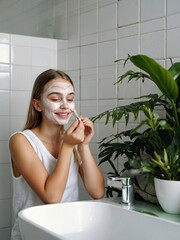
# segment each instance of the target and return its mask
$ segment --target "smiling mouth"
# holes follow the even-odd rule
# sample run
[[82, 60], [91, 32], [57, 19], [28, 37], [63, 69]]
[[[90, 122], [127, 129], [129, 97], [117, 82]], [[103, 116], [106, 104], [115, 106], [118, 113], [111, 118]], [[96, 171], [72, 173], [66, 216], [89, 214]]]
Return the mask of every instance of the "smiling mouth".
[[72, 112], [60, 112], [58, 113], [54, 113], [59, 117], [64, 119], [68, 118], [71, 113]]

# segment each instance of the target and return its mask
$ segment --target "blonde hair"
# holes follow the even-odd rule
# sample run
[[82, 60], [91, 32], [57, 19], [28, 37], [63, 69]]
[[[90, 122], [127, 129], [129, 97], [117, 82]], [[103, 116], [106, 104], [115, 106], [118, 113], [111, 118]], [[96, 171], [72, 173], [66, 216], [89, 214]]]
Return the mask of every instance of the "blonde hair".
[[[41, 112], [38, 111], [34, 108], [33, 103], [33, 99], [37, 99], [38, 100], [40, 99], [44, 89], [44, 86], [49, 82], [59, 77], [66, 80], [70, 82], [74, 89], [74, 85], [73, 82], [69, 76], [64, 72], [59, 70], [49, 69], [40, 74], [36, 79], [34, 83], [30, 100], [27, 117], [23, 130], [30, 129], [37, 127], [41, 123], [42, 119], [42, 117]], [[81, 164], [80, 158], [78, 152], [78, 151], [75, 147], [73, 151], [74, 153], [74, 157], [79, 167]]]
[[24, 127], [23, 130], [27, 129], [31, 129], [36, 127], [41, 123], [42, 119], [42, 117], [41, 112], [38, 111], [34, 108], [33, 103], [33, 99], [37, 99], [38, 100], [40, 99], [43, 92], [44, 87], [46, 84], [54, 79], [61, 77], [61, 78], [66, 80], [70, 82], [73, 87], [74, 87], [73, 81], [71, 79], [67, 74], [62, 71], [52, 69], [48, 69], [40, 74], [36, 79], [33, 87], [30, 101], [28, 111], [26, 122]]

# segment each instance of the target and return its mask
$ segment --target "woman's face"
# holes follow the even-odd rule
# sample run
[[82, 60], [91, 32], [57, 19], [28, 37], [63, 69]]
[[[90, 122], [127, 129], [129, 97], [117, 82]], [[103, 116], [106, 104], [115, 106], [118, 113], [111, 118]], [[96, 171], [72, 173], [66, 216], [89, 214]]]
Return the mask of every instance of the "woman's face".
[[44, 108], [44, 113], [47, 118], [54, 121], [54, 122], [60, 124], [58, 125], [63, 125], [67, 124], [75, 108], [75, 104], [74, 99], [75, 101], [75, 96], [74, 89], [70, 82], [66, 80], [61, 78], [58, 78], [51, 81], [45, 86], [42, 96], [42, 100]]

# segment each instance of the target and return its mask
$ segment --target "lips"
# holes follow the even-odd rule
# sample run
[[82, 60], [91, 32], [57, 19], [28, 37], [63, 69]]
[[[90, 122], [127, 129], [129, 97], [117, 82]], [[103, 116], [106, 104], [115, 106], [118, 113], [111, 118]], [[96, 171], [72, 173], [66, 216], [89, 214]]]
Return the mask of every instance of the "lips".
[[70, 112], [59, 112], [54, 114], [58, 115], [57, 116], [63, 119], [69, 118]]

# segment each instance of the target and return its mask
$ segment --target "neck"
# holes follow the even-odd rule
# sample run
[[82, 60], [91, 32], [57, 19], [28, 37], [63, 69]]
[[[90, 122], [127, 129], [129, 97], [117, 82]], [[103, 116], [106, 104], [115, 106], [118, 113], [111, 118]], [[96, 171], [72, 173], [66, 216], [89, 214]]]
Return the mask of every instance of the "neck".
[[64, 126], [60, 125], [62, 126], [54, 126], [56, 125], [51, 126], [47, 125], [42, 123], [43, 124], [41, 124], [37, 127], [33, 129], [33, 132], [43, 141], [50, 144], [54, 145], [61, 141], [62, 140], [61, 135], [63, 134], [64, 130]]

